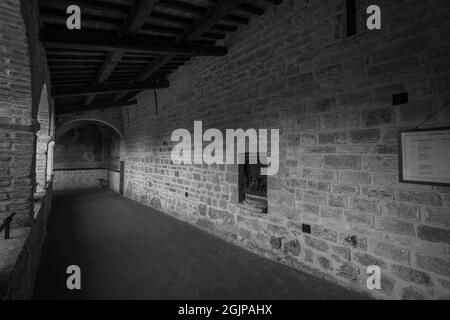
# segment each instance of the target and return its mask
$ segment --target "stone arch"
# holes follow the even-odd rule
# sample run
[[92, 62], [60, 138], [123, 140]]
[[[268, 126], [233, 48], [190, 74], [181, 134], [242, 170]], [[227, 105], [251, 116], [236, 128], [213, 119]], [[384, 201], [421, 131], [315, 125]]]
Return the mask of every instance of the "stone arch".
[[66, 133], [72, 129], [77, 127], [81, 125], [90, 123], [103, 125], [110, 128], [114, 131], [119, 135], [120, 139], [124, 138], [123, 137], [122, 131], [116, 126], [104, 120], [91, 118], [80, 118], [78, 119], [71, 120], [67, 122], [66, 122], [59, 127], [56, 131], [56, 139], [54, 140], [57, 140]]

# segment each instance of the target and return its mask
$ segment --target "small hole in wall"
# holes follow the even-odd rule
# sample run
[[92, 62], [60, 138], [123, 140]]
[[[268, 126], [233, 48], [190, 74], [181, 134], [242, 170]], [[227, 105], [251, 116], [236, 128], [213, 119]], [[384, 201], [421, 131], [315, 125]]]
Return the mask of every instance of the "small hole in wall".
[[188, 192], [185, 192], [185, 197], [189, 197], [189, 196]]
[[311, 234], [311, 225], [306, 224], [302, 224], [302, 232], [304, 233]]
[[403, 93], [394, 94], [393, 97], [393, 105], [397, 105], [406, 104], [410, 101], [409, 100], [408, 92], [401, 92]]

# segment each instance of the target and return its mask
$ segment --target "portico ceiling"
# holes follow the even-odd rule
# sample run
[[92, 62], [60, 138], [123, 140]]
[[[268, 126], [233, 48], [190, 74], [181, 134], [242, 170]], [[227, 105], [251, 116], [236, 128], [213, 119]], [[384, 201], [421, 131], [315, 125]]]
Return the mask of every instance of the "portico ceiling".
[[[263, 15], [270, 5], [279, 5], [283, 0], [119, 0], [39, 0], [41, 21], [40, 39], [46, 50], [52, 85], [52, 95], [55, 99], [56, 113], [81, 112], [93, 109], [103, 109], [133, 104], [135, 96], [141, 91], [147, 89], [167, 88], [170, 84], [167, 76], [195, 56], [222, 56], [227, 54], [227, 48], [216, 43], [243, 26], [248, 25], [252, 16]], [[66, 21], [69, 16], [65, 11], [69, 5], [78, 5], [81, 9], [82, 30], [69, 30], [66, 26]]]

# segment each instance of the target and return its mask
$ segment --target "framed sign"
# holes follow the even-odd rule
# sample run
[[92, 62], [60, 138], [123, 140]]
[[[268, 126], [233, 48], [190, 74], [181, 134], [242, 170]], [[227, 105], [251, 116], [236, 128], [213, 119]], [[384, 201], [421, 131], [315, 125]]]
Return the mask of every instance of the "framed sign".
[[444, 186], [450, 186], [450, 127], [448, 128], [424, 129], [418, 130], [404, 131], [400, 133], [399, 142], [399, 148], [400, 160], [399, 164], [400, 174], [400, 182]]

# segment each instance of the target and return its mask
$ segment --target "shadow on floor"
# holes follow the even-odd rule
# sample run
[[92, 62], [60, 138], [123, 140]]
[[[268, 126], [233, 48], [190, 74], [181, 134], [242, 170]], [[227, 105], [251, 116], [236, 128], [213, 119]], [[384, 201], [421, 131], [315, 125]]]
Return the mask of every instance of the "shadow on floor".
[[[324, 281], [258, 256], [206, 233], [192, 226], [107, 190], [90, 190], [73, 193], [55, 194], [51, 219], [49, 223], [49, 232], [35, 288], [34, 299], [214, 299], [238, 300], [255, 299], [360, 299], [364, 297]], [[82, 273], [82, 290], [74, 292], [66, 288], [66, 268], [71, 265], [79, 265]]]

